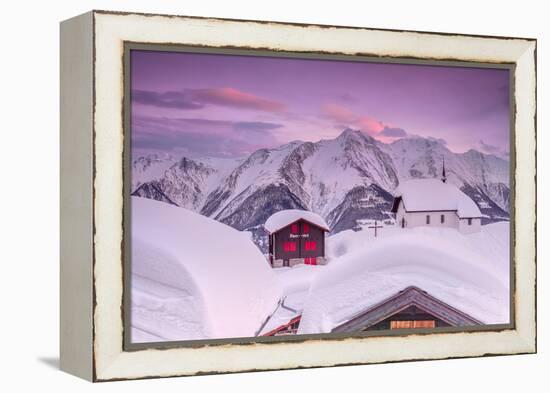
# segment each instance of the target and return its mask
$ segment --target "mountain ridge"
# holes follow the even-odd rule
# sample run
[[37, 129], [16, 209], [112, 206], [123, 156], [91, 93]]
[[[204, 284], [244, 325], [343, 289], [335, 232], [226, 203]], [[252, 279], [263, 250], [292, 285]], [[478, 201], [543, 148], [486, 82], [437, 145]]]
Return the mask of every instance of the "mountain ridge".
[[391, 218], [390, 210], [393, 193], [401, 181], [416, 178], [439, 177], [444, 158], [449, 183], [456, 185], [472, 198], [486, 217], [486, 223], [509, 219], [509, 163], [504, 159], [472, 150], [462, 153], [453, 153], [440, 140], [418, 137], [399, 139], [387, 145], [359, 131], [347, 128], [336, 138], [310, 142], [294, 141], [271, 149], [261, 148], [243, 159], [194, 159], [187, 157], [176, 159], [171, 156], [137, 157], [132, 164], [132, 195], [161, 200], [192, 210], [225, 223], [237, 229], [250, 231], [259, 247], [265, 249], [265, 233], [262, 226], [268, 216], [282, 209], [304, 209], [314, 211], [326, 219], [333, 233], [358, 227], [357, 220], [372, 219], [382, 220]]

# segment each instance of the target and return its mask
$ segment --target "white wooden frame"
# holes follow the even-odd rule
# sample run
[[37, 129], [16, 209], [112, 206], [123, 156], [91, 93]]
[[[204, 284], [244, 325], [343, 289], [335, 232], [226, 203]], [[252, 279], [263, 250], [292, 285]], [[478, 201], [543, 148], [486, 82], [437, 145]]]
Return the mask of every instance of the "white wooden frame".
[[[61, 26], [61, 325], [61, 369], [92, 381], [305, 367], [314, 367], [407, 360], [527, 353], [536, 352], [536, 253], [535, 249], [536, 215], [536, 40], [530, 39], [487, 37], [336, 27], [135, 14], [125, 14], [94, 11], [63, 22]], [[516, 186], [514, 219], [515, 303], [515, 328], [498, 331], [439, 333], [391, 337], [387, 336], [339, 339], [311, 339], [301, 343], [296, 342], [258, 343], [246, 345], [232, 344], [165, 349], [123, 350], [123, 317], [121, 310], [123, 291], [123, 108], [123, 60], [124, 42], [165, 43], [219, 47], [250, 48], [286, 51], [451, 60], [515, 64], [515, 178]]]

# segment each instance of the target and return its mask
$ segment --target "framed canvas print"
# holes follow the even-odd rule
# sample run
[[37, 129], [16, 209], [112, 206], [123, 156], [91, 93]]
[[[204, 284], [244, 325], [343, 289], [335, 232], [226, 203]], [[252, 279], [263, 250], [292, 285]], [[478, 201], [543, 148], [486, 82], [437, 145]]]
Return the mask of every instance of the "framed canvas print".
[[535, 39], [464, 35], [94, 11], [61, 23], [61, 368], [68, 372], [95, 381], [481, 356], [536, 352], [536, 165], [536, 43]]

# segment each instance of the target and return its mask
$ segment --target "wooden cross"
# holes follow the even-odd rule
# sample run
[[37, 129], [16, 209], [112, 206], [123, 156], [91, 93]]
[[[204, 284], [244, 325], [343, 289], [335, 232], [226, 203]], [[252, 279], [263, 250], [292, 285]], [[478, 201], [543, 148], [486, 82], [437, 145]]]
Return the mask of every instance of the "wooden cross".
[[377, 229], [379, 228], [383, 228], [383, 226], [381, 226], [377, 225], [377, 221], [375, 219], [374, 226], [370, 226], [367, 228], [372, 229], [374, 229], [374, 236], [377, 237]]

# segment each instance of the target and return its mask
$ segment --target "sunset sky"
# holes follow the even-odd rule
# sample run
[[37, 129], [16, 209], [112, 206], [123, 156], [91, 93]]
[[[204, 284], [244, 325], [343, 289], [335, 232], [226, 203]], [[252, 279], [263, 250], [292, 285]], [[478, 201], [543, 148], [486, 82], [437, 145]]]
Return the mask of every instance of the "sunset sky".
[[242, 157], [262, 147], [274, 147], [294, 140], [315, 141], [337, 137], [345, 127], [358, 129], [384, 142], [416, 135], [441, 139], [451, 151], [463, 152], [472, 148], [503, 157], [509, 153], [509, 70], [314, 60], [148, 51], [131, 52], [132, 148], [135, 153], [162, 152], [197, 156]]

